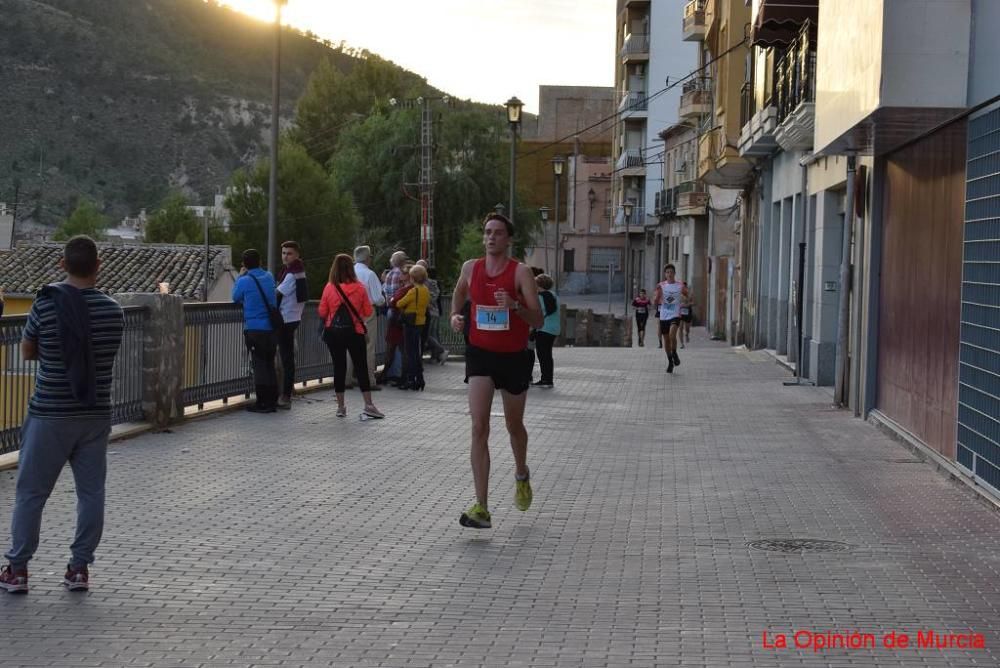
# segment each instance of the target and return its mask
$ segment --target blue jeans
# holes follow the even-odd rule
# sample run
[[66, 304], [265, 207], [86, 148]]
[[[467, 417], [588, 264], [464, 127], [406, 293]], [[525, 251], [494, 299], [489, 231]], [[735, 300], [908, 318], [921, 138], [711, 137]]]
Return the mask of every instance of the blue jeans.
[[12, 522], [12, 546], [5, 556], [13, 566], [24, 566], [33, 556], [38, 546], [43, 509], [65, 464], [69, 462], [74, 477], [78, 502], [76, 536], [71, 548], [72, 564], [77, 567], [93, 563], [95, 551], [101, 539], [104, 523], [107, 446], [111, 428], [109, 419], [49, 419], [28, 415], [22, 429], [22, 443], [20, 451], [15, 503]]

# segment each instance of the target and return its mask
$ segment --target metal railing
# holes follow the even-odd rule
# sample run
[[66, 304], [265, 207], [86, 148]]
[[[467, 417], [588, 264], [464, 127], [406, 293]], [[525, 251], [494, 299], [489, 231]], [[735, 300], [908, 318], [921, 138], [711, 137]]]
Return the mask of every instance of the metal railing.
[[[34, 388], [38, 362], [23, 359], [20, 344], [27, 315], [0, 317], [0, 454], [15, 452], [20, 448], [20, 433]], [[119, 424], [142, 419], [142, 381], [144, 324], [148, 315], [146, 309], [139, 307], [128, 307], [124, 310], [124, 332], [113, 370], [111, 400], [112, 424]]]
[[755, 113], [755, 100], [752, 82], [748, 81], [743, 84], [740, 93], [740, 127], [743, 128], [751, 121]]
[[810, 34], [812, 27], [810, 21], [805, 21], [796, 40], [789, 44], [788, 48], [776, 65], [775, 102], [777, 110], [777, 123], [780, 123], [803, 103], [815, 101], [816, 49]]
[[182, 404], [186, 407], [196, 405], [201, 408], [206, 403], [241, 395], [249, 397], [253, 389], [252, 370], [249, 354], [243, 342], [243, 307], [236, 303], [184, 303], [184, 321], [185, 349], [182, 388]]
[[625, 91], [622, 95], [618, 108], [619, 112], [634, 111], [646, 111], [648, 108], [648, 100], [645, 91]]
[[616, 169], [619, 170], [630, 168], [644, 167], [644, 161], [642, 149], [624, 149], [620, 155], [616, 164]]
[[650, 39], [648, 34], [641, 34], [635, 33], [627, 36], [624, 40], [620, 52], [621, 58], [626, 58], [630, 56], [641, 54], [645, 54], [649, 52]]
[[683, 23], [683, 31], [686, 33], [698, 27], [705, 27], [706, 23], [705, 8], [705, 0], [691, 0], [684, 6]]

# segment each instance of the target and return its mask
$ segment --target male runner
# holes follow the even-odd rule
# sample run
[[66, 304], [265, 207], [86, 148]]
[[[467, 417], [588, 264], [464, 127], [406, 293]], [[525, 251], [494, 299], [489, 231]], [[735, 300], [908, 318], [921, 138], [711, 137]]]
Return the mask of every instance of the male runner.
[[654, 303], [658, 308], [660, 323], [660, 332], [664, 341], [663, 347], [668, 359], [667, 373], [672, 373], [675, 366], [680, 366], [680, 361], [676, 351], [676, 337], [680, 324], [680, 310], [682, 298], [686, 295], [686, 288], [680, 283], [675, 280], [675, 268], [673, 264], [667, 264], [664, 268], [664, 281], [658, 284], [655, 292]]
[[506, 424], [515, 461], [515, 506], [522, 511], [529, 509], [533, 497], [526, 460], [528, 437], [523, 421], [527, 393], [534, 364], [534, 353], [527, 348], [530, 327], [540, 328], [544, 320], [533, 275], [528, 266], [508, 257], [514, 231], [513, 224], [502, 214], [489, 214], [484, 223], [485, 257], [465, 262], [453, 294], [450, 324], [454, 332], [462, 332], [466, 324], [462, 311], [464, 303], [469, 300], [469, 344], [466, 349], [466, 374], [469, 387], [469, 404], [472, 423], [471, 461], [477, 501], [459, 519], [461, 526], [476, 528], [491, 528], [491, 517], [487, 504], [490, 461], [488, 445], [491, 405], [497, 388], [501, 393]]

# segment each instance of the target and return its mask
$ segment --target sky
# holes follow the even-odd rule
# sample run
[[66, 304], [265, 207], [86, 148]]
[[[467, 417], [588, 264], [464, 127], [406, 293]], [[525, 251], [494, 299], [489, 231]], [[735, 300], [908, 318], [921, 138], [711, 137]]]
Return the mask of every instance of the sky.
[[[614, 73], [615, 0], [289, 0], [283, 12], [283, 22], [338, 43], [343, 39], [348, 46], [366, 49], [426, 78], [431, 85], [458, 98], [501, 105], [514, 94], [523, 101], [529, 113], [537, 113], [539, 85], [613, 86]], [[259, 18], [274, 20], [274, 0], [220, 0], [224, 3]]]

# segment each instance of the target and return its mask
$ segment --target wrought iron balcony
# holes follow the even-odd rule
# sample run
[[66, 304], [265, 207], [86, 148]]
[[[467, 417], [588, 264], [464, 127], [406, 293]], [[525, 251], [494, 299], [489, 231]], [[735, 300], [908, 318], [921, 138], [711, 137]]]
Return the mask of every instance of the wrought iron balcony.
[[815, 97], [816, 51], [814, 39], [815, 26], [807, 20], [803, 25], [796, 40], [792, 42], [776, 66], [775, 102], [778, 126], [775, 135], [778, 144], [786, 151], [807, 149], [812, 147], [815, 122], [814, 115]]
[[624, 149], [616, 162], [616, 171], [628, 173], [625, 170], [643, 170], [645, 166], [643, 153], [641, 149]]
[[684, 41], [699, 41], [703, 40], [706, 32], [705, 0], [691, 0], [685, 6], [684, 10], [682, 36]]

